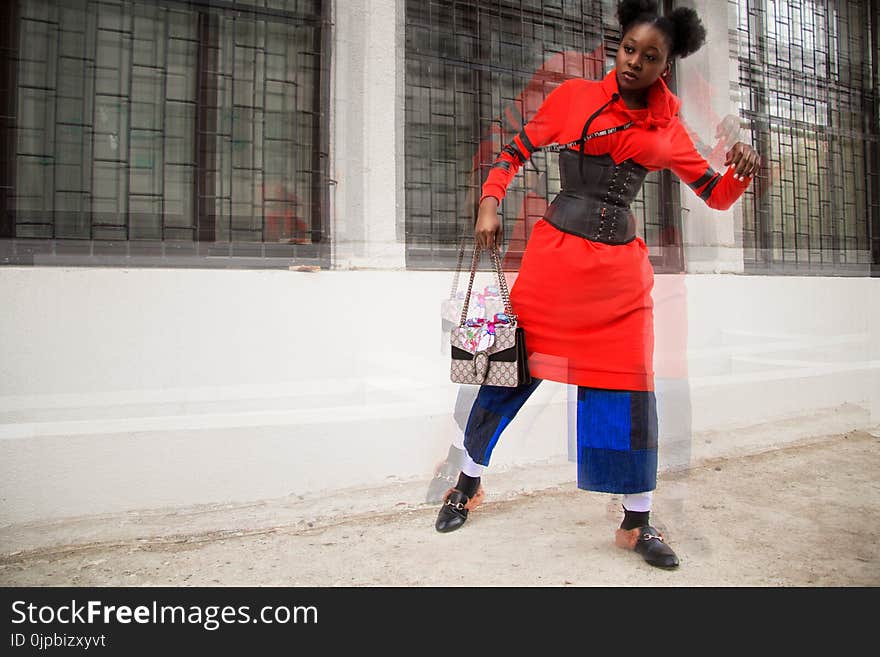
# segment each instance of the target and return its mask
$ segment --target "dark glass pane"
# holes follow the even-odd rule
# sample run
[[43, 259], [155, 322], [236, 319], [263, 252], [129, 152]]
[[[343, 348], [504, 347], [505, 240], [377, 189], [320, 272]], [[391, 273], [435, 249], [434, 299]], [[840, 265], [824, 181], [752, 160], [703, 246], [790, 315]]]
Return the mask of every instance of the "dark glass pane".
[[[16, 37], [7, 49], [14, 53], [10, 119], [13, 137], [4, 156], [3, 186], [11, 192], [5, 197], [0, 238], [111, 240], [101, 248], [123, 254], [134, 253], [119, 241], [194, 240], [209, 242], [274, 242], [283, 248], [248, 250], [246, 257], [315, 255], [292, 246], [326, 242], [326, 158], [318, 155], [327, 152], [327, 54], [323, 52], [326, 4], [317, 0], [290, 0], [220, 3], [200, 2], [180, 3], [24, 0], [5, 13], [14, 20]], [[170, 251], [153, 247], [138, 253], [166, 256]], [[4, 246], [4, 253], [17, 251], [13, 244]]]

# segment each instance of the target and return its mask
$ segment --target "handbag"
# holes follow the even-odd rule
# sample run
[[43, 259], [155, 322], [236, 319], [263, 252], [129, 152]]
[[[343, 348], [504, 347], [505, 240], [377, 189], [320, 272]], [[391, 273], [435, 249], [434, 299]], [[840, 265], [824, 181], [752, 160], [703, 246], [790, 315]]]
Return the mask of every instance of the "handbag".
[[[445, 354], [449, 353], [450, 345], [450, 331], [458, 325], [464, 304], [465, 290], [459, 288], [462, 266], [468, 243], [472, 241], [472, 237], [462, 239], [459, 244], [458, 259], [452, 286], [447, 298], [442, 300], [440, 306], [440, 319], [441, 353]], [[504, 313], [505, 309], [499, 287], [495, 285], [487, 285], [479, 292], [472, 292], [468, 313], [473, 316], [492, 319], [496, 313]]]
[[501, 270], [500, 256], [495, 248], [489, 250], [498, 280], [498, 285], [504, 305], [504, 312], [495, 314], [490, 318], [467, 319], [468, 311], [481, 250], [477, 243], [474, 249], [469, 283], [458, 325], [450, 331], [451, 359], [450, 377], [453, 383], [513, 387], [531, 382], [528, 366], [524, 331], [517, 323], [517, 318], [512, 309], [505, 279]]

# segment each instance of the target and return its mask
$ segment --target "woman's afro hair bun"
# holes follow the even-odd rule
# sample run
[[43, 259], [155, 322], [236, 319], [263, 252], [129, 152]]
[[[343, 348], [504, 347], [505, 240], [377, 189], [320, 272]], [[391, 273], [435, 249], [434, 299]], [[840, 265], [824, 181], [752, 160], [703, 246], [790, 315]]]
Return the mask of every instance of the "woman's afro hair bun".
[[696, 12], [690, 8], [681, 7], [674, 10], [669, 17], [674, 27], [674, 33], [673, 56], [685, 57], [700, 49], [706, 40], [706, 31]]
[[637, 22], [650, 22], [665, 33], [672, 43], [671, 56], [685, 57], [699, 49], [705, 43], [706, 31], [696, 12], [690, 8], [680, 7], [672, 11], [668, 16], [660, 17], [658, 13], [658, 0], [623, 0], [618, 4], [617, 15], [622, 32], [626, 31]]
[[639, 17], [644, 14], [651, 16], [658, 16], [658, 4], [657, 0], [622, 0], [618, 6], [617, 14], [620, 25], [624, 29], [630, 25]]

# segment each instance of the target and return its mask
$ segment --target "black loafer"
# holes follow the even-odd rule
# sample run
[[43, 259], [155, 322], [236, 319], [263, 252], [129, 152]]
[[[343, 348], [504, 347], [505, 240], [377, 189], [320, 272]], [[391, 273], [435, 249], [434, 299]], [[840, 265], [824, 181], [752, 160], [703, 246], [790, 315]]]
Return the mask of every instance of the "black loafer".
[[650, 525], [628, 530], [618, 529], [615, 540], [618, 546], [625, 549], [630, 549], [641, 555], [646, 562], [653, 566], [666, 569], [673, 569], [679, 567], [679, 559], [672, 549], [665, 541], [660, 532]]
[[480, 486], [472, 499], [457, 489], [449, 490], [440, 509], [435, 525], [436, 531], [444, 533], [451, 532], [461, 527], [467, 519], [469, 511], [476, 507], [483, 500], [483, 490]]
[[655, 567], [672, 569], [679, 566], [679, 561], [677, 556], [671, 548], [664, 540], [661, 534], [654, 528], [649, 525], [639, 528], [640, 534], [633, 550], [642, 556], [646, 562]]

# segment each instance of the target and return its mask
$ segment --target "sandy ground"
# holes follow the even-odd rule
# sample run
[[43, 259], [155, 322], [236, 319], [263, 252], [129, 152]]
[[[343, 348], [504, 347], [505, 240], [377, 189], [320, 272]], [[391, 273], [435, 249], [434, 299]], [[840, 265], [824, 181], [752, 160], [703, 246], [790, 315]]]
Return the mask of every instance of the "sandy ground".
[[[323, 500], [308, 513], [303, 502], [287, 501], [188, 512], [169, 511], [0, 528], [0, 585], [148, 586], [227, 585], [324, 586], [880, 586], [880, 542], [875, 538], [880, 516], [880, 439], [864, 432], [850, 432], [755, 455], [706, 461], [686, 471], [661, 475], [652, 518], [683, 561], [678, 571], [655, 570], [634, 554], [613, 547], [613, 531], [621, 516], [618, 497], [578, 491], [573, 483], [544, 486], [539, 490], [518, 489], [513, 478], [529, 478], [529, 472], [486, 474], [487, 500], [459, 531], [443, 535], [433, 530], [438, 505], [404, 501], [424, 495], [425, 481], [396, 484], [381, 491], [360, 491], [345, 499]], [[551, 471], [563, 482], [573, 469]], [[381, 501], [370, 509], [369, 499]]]

